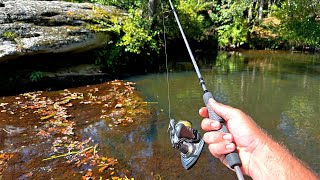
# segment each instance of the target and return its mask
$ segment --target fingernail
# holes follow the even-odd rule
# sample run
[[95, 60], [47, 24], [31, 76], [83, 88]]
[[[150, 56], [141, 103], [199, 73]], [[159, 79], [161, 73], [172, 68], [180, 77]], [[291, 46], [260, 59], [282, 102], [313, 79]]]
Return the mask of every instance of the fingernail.
[[226, 146], [227, 149], [234, 149], [234, 144], [232, 143], [228, 144]]
[[225, 140], [232, 141], [232, 135], [230, 134], [226, 134], [224, 135], [223, 136], [224, 141]]
[[214, 120], [211, 124], [211, 127], [215, 127], [215, 128], [219, 127], [220, 123], [221, 122], [215, 121]]

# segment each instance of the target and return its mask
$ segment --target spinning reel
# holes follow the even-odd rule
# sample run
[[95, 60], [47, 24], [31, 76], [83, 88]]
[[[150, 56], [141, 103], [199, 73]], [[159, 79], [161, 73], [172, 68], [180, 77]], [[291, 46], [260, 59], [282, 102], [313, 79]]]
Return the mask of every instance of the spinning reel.
[[200, 156], [201, 153], [204, 145], [204, 142], [201, 137], [200, 133], [196, 130], [192, 128], [192, 126], [191, 122], [187, 121], [179, 121], [179, 122], [175, 124], [175, 120], [171, 118], [169, 125], [168, 131], [170, 132], [170, 138], [173, 148], [179, 149], [180, 151], [181, 161], [184, 168], [188, 170], [189, 169], [195, 164]]

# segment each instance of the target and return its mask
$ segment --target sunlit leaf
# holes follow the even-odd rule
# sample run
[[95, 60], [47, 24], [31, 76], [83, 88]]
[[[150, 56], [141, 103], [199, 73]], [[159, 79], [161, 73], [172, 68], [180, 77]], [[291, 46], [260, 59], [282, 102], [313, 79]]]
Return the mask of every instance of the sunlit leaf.
[[102, 172], [109, 167], [106, 165], [105, 165], [101, 167], [101, 169], [100, 167], [98, 171], [101, 172]]
[[39, 118], [42, 120], [48, 119], [54, 116], [55, 114], [56, 113], [51, 113], [53, 114], [50, 114], [46, 116]]

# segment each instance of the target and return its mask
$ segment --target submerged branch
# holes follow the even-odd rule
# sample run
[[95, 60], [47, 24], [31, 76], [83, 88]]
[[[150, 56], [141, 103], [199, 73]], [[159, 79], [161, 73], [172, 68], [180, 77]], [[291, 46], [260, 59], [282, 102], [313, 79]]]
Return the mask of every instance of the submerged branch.
[[68, 156], [69, 155], [76, 154], [76, 155], [89, 150], [93, 148], [95, 149], [96, 148], [92, 146], [90, 147], [89, 147], [83, 150], [79, 151], [75, 151], [69, 152], [65, 154], [58, 155], [54, 155], [48, 158], [42, 159], [42, 161], [45, 161], [55, 159], [62, 157]]

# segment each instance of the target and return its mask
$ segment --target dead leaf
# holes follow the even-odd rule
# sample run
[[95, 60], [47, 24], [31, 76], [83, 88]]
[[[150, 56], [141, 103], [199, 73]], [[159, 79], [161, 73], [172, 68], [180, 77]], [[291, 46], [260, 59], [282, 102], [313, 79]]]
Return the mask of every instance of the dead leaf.
[[47, 137], [50, 135], [49, 133], [43, 130], [40, 130], [37, 134], [37, 135]]
[[101, 167], [101, 169], [100, 167], [98, 171], [101, 172], [102, 172], [109, 167], [106, 165], [105, 165]]
[[71, 103], [69, 103], [64, 106], [70, 107], [74, 105]]
[[119, 103], [117, 104], [116, 104], [115, 108], [120, 108], [124, 105], [120, 103]]
[[40, 118], [41, 120], [45, 120], [50, 118], [56, 115], [54, 114], [56, 113], [51, 113], [53, 114], [50, 114], [46, 116]]

